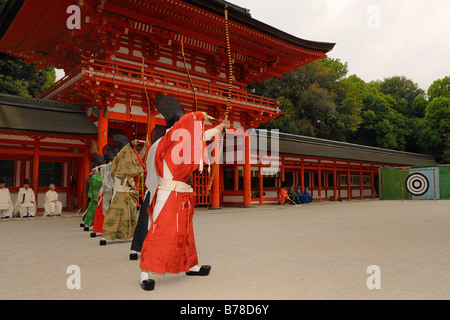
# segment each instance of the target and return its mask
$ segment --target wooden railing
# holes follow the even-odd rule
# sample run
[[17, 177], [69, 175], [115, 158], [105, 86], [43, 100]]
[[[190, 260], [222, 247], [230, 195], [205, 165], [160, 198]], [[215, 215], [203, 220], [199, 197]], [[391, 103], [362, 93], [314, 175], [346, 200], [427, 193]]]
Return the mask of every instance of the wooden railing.
[[[74, 77], [82, 73], [88, 78], [93, 77], [102, 81], [113, 81], [121, 83], [125, 85], [142, 89], [144, 80], [146, 86], [152, 88], [170, 89], [188, 94], [192, 94], [192, 89], [187, 76], [180, 72], [176, 73], [170, 70], [166, 70], [150, 65], [145, 68], [142, 76], [142, 67], [135, 62], [131, 63], [119, 60], [107, 61], [89, 58], [83, 58], [82, 64], [56, 83], [40, 96], [45, 98], [49, 96], [60, 88]], [[241, 88], [233, 88], [231, 96], [231, 100], [236, 104], [242, 104], [254, 109], [262, 109], [271, 112], [278, 112], [278, 100], [263, 97], [247, 93], [245, 89]], [[193, 77], [194, 87], [199, 98], [227, 101], [228, 95], [228, 88], [225, 82], [222, 84], [215, 80], [210, 80], [206, 78], [202, 79], [197, 77]]]

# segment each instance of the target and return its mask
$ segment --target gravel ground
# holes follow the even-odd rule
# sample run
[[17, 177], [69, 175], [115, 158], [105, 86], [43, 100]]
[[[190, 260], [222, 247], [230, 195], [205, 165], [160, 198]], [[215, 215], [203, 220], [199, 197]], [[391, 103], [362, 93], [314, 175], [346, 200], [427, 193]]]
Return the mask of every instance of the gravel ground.
[[[183, 274], [154, 275], [156, 289], [148, 293], [139, 287], [139, 261], [128, 260], [131, 241], [108, 242], [107, 246], [99, 246], [99, 237], [93, 238], [79, 226], [81, 218], [73, 213], [64, 212], [62, 217], [41, 217], [22, 219], [1, 219], [0, 224], [0, 300], [18, 299], [23, 300], [77, 300], [81, 299], [126, 300], [152, 299], [157, 300], [313, 300], [343, 299], [350, 300], [432, 299], [445, 300], [450, 299], [450, 256], [448, 248], [450, 241], [450, 201], [404, 201], [355, 200], [339, 202], [325, 202], [299, 206], [256, 206], [249, 208], [223, 208], [219, 210], [197, 209], [194, 218], [194, 228], [200, 264], [212, 264], [211, 274], [207, 277], [188, 277]], [[80, 288], [69, 289], [67, 284], [73, 277], [69, 266], [78, 266]], [[368, 289], [368, 277], [379, 283], [379, 289]], [[378, 266], [378, 271], [371, 271], [369, 266]]]

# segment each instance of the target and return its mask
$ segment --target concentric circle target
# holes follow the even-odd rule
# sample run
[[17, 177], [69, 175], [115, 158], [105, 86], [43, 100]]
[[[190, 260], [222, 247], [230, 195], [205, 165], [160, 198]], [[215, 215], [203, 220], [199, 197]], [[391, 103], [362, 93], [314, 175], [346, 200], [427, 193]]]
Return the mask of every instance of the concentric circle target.
[[405, 185], [408, 192], [415, 196], [420, 196], [424, 194], [428, 191], [429, 187], [429, 182], [427, 178], [423, 174], [419, 173], [411, 173], [407, 178], [405, 182]]

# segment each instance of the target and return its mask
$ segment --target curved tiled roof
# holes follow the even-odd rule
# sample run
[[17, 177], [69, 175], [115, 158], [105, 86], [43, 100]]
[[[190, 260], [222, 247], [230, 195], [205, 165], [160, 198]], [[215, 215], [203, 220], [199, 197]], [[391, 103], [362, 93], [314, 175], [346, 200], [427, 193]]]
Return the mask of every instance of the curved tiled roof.
[[286, 154], [326, 158], [371, 162], [404, 166], [415, 165], [435, 165], [437, 164], [433, 157], [429, 155], [415, 153], [362, 145], [344, 142], [290, 134], [279, 132], [279, 154]]
[[40, 132], [52, 134], [70, 135], [77, 136], [88, 136], [93, 137], [97, 136], [97, 128], [87, 116], [83, 106], [43, 99], [30, 98], [5, 94], [0, 94], [0, 130], [11, 131], [34, 132], [32, 133]]

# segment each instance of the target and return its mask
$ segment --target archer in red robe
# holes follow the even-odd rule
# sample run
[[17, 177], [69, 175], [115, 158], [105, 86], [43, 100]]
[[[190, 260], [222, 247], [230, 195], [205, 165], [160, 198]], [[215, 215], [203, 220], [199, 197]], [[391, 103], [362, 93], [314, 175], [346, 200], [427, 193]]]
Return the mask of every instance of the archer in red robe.
[[277, 195], [278, 204], [280, 205], [284, 205], [286, 200], [287, 197], [288, 199], [288, 194], [286, 190], [286, 188], [282, 187], [279, 191]]
[[227, 125], [223, 124], [204, 132], [204, 121], [208, 119], [206, 114], [202, 112], [193, 112], [184, 115], [171, 127], [160, 141], [155, 153], [155, 170], [161, 180], [151, 204], [148, 209], [151, 220], [151, 224], [143, 244], [141, 253], [140, 266], [142, 270], [140, 280], [141, 287], [145, 290], [154, 290], [154, 280], [148, 278], [149, 272], [164, 273], [175, 273], [184, 272], [188, 275], [208, 275], [211, 267], [207, 266], [198, 267], [198, 260], [194, 237], [193, 222], [193, 217], [195, 205], [195, 195], [192, 188], [188, 183], [190, 177], [195, 170], [202, 169], [205, 160], [207, 162], [206, 141], [223, 129]]

